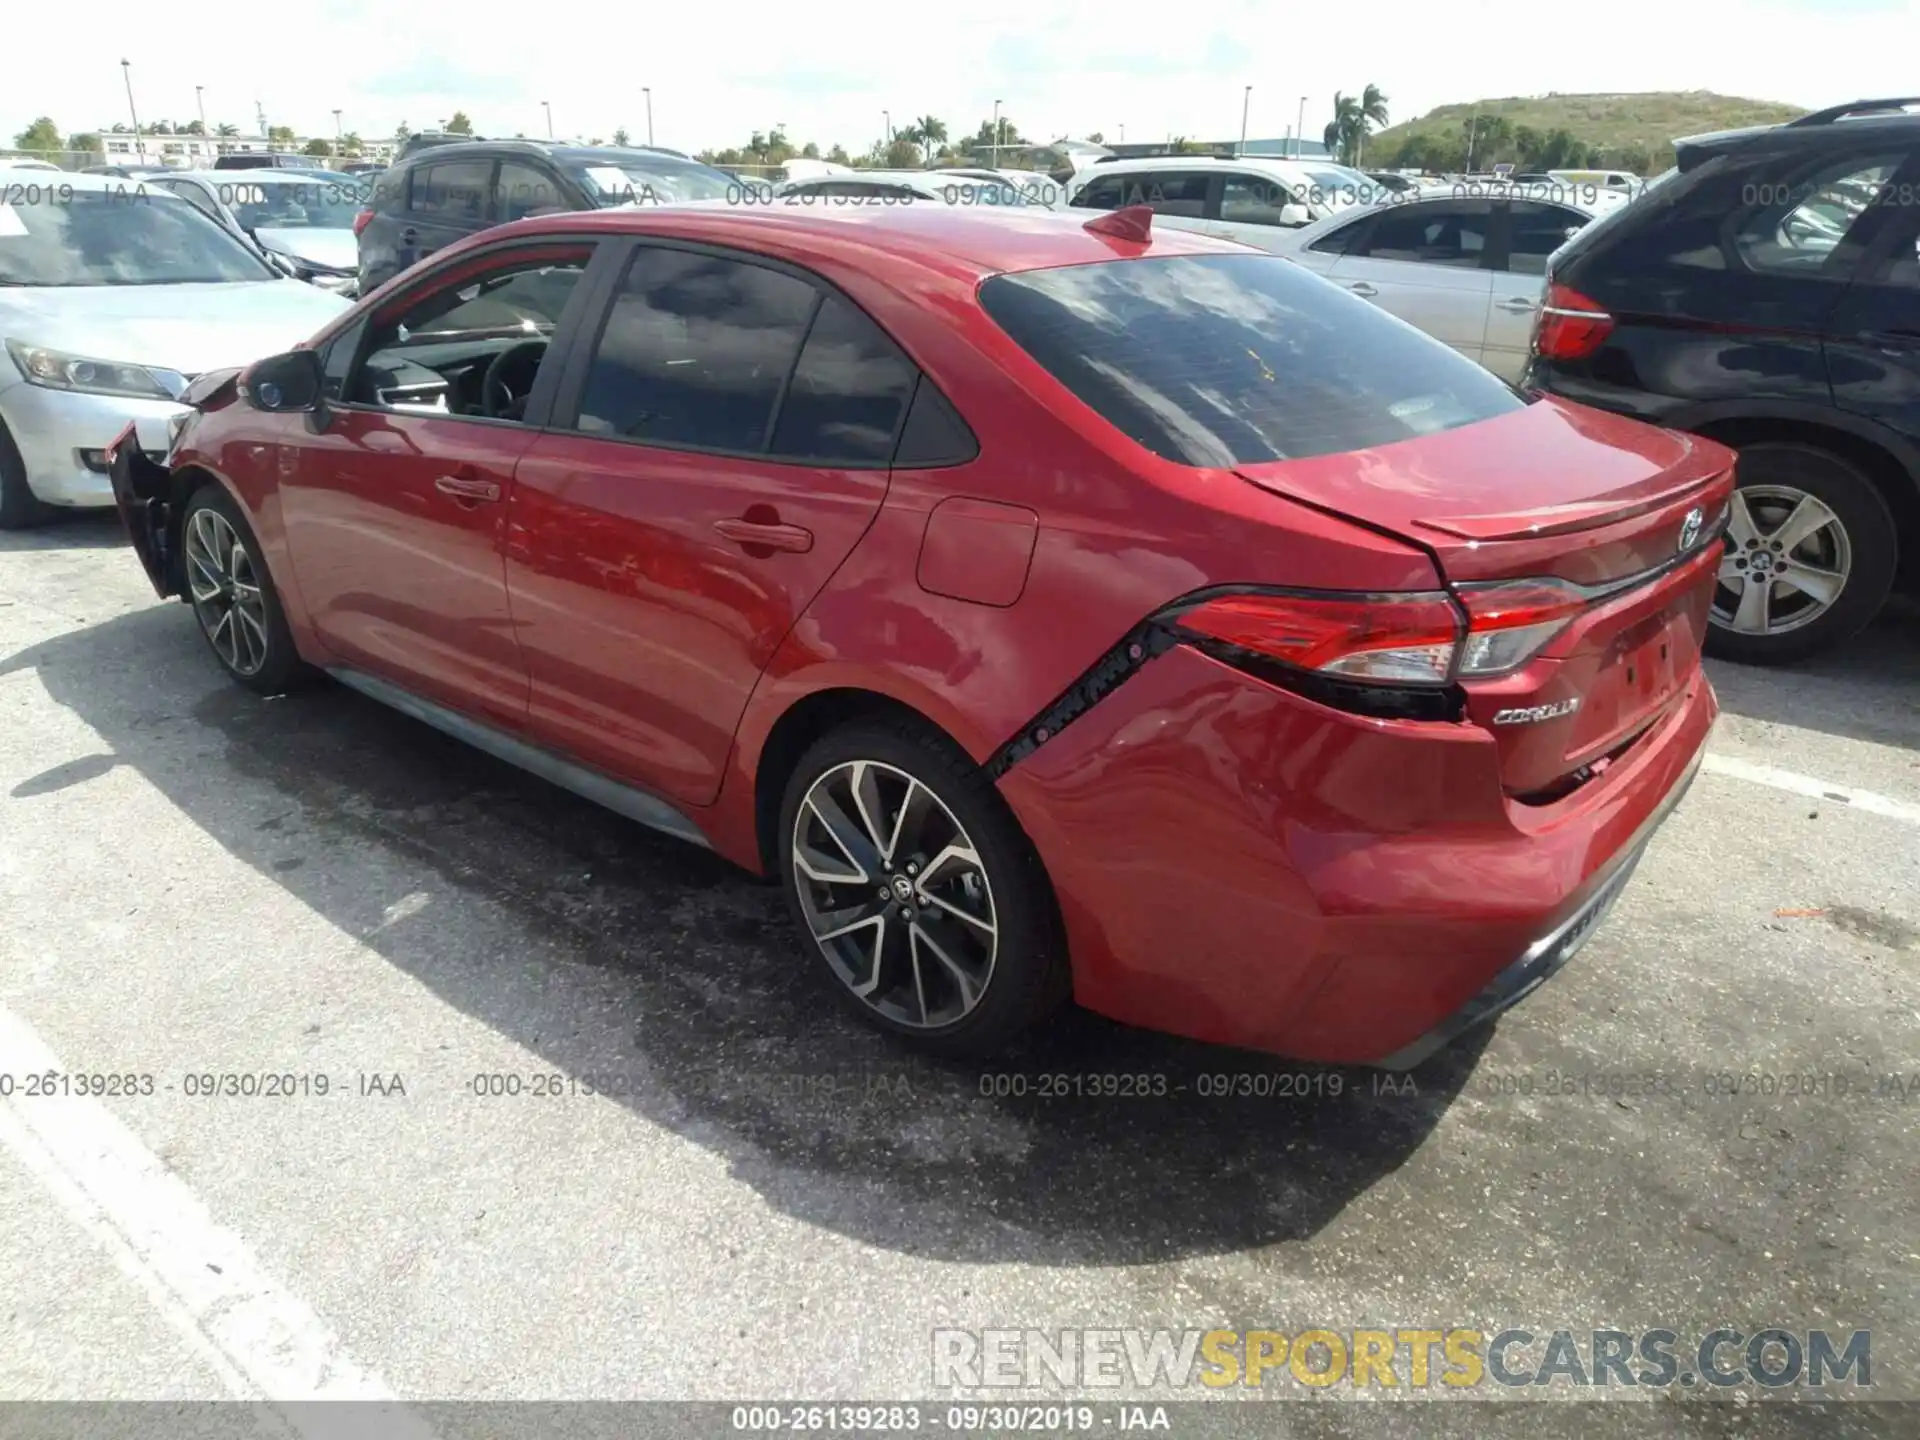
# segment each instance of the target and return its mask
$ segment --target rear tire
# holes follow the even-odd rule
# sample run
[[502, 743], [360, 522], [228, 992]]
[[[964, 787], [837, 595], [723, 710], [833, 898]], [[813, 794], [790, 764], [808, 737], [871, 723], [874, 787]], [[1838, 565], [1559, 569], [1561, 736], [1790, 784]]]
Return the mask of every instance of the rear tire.
[[778, 852], [782, 881], [796, 924], [838, 998], [864, 1020], [936, 1053], [977, 1056], [999, 1050], [1062, 1003], [1070, 988], [1053, 895], [1039, 858], [991, 783], [950, 740], [912, 721], [866, 719], [836, 728], [806, 751], [788, 782], [780, 814]]
[[[1899, 561], [1899, 536], [1888, 502], [1864, 472], [1837, 454], [1801, 442], [1762, 442], [1739, 450], [1735, 517], [1705, 645], [1708, 654], [1757, 666], [1790, 663], [1830, 648], [1854, 636], [1875, 617], [1890, 592]], [[1820, 596], [1794, 586], [1795, 575], [1819, 584]], [[1764, 612], [1767, 627], [1756, 629]], [[1750, 593], [1758, 584], [1762, 598]]]
[[16, 530], [34, 527], [48, 522], [56, 516], [58, 508], [39, 499], [31, 490], [22, 458], [14, 441], [4, 425], [0, 425], [0, 529]]
[[218, 483], [208, 482], [193, 492], [185, 504], [179, 533], [184, 596], [218, 662], [231, 678], [261, 696], [286, 694], [312, 675], [298, 654], [258, 542], [240, 506]]

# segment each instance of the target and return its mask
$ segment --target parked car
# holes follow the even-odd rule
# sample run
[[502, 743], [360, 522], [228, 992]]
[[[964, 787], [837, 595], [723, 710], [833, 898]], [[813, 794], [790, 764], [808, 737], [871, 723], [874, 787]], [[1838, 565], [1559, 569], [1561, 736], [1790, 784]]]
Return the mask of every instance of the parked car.
[[306, 169], [312, 167], [312, 158], [289, 152], [236, 152], [218, 155], [212, 168], [219, 170], [288, 169]]
[[1420, 182], [1413, 177], [1393, 171], [1372, 170], [1364, 172], [1368, 178], [1388, 191], [1398, 193], [1409, 191], [1419, 187]]
[[212, 367], [241, 364], [285, 348], [346, 307], [341, 299], [282, 275], [238, 238], [184, 201], [147, 185], [137, 190], [119, 177], [66, 175], [49, 184], [41, 172], [0, 171], [6, 226], [0, 229], [0, 478], [0, 528], [20, 528], [49, 518], [61, 508], [112, 504], [105, 451], [126, 423], [137, 422], [142, 446], [164, 452], [169, 418], [183, 413], [178, 398], [192, 377]]
[[1712, 651], [1751, 663], [1788, 662], [1823, 651], [1867, 625], [1893, 588], [1920, 590], [1920, 206], [1920, 118], [1893, 100], [1841, 106], [1777, 126], [1691, 137], [1677, 143], [1678, 165], [1631, 204], [1584, 232], [1553, 260], [1525, 383], [1580, 402], [1715, 439], [1741, 452], [1731, 543], [1713, 611]]
[[149, 177], [147, 183], [180, 196], [233, 232], [243, 236], [270, 255], [284, 258], [289, 274], [340, 293], [358, 280], [357, 240], [352, 227], [370, 187], [343, 175], [344, 184], [295, 171], [253, 171], [240, 178], [229, 172], [199, 171]]
[[953, 171], [890, 171], [868, 170], [849, 176], [834, 176], [786, 182], [773, 188], [772, 203], [783, 206], [817, 206], [830, 209], [861, 203], [882, 204], [935, 203], [960, 206], [1005, 207], [1031, 207], [1041, 203], [1016, 186], [991, 174], [985, 178], [959, 174]]
[[1144, 203], [1162, 226], [1195, 230], [1265, 246], [1278, 230], [1301, 227], [1347, 209], [1385, 201], [1395, 193], [1359, 173], [1327, 162], [1278, 160], [1255, 157], [1232, 160], [1187, 155], [1101, 160], [1068, 183], [1068, 208], [1111, 210]]
[[369, 205], [355, 220], [361, 292], [368, 293], [394, 275], [454, 241], [499, 224], [533, 214], [623, 205], [740, 198], [743, 182], [725, 172], [665, 150], [624, 147], [582, 147], [531, 141], [496, 141], [431, 147], [397, 162], [376, 179]]
[[455, 243], [289, 352], [200, 382], [169, 467], [120, 446], [113, 475], [135, 550], [160, 594], [185, 598], [219, 665], [249, 689], [277, 694], [317, 667], [384, 703], [780, 882], [819, 972], [851, 1009], [883, 1028], [947, 1050], [992, 1050], [1066, 996], [1126, 1022], [1317, 1059], [1406, 1065], [1533, 989], [1589, 936], [1696, 767], [1717, 704], [1697, 660], [1732, 474], [1721, 447], [1515, 390], [1420, 333], [1279, 258], [1153, 224], [1151, 213], [995, 215], [948, 204], [767, 212], [722, 203], [539, 216]]
[[14, 157], [0, 157], [0, 168], [15, 170], [47, 171], [60, 172], [61, 167], [50, 162], [34, 159]]
[[1257, 232], [1264, 245], [1413, 324], [1506, 379], [1517, 380], [1527, 366], [1533, 323], [1541, 303], [1548, 257], [1615, 200], [1590, 186], [1584, 199], [1534, 197], [1530, 189], [1474, 182], [1425, 188], [1401, 194], [1391, 205], [1352, 207], [1303, 229], [1289, 230], [1268, 227]]

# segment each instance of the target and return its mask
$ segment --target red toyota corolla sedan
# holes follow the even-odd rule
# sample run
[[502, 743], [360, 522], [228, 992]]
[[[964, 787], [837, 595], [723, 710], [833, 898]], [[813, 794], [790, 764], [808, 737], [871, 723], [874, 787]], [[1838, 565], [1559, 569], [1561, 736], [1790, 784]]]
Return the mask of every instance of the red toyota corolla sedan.
[[188, 601], [220, 664], [245, 686], [274, 694], [315, 669], [520, 766], [784, 883], [801, 935], [837, 994], [875, 1024], [952, 1052], [992, 1049], [1066, 997], [1122, 1021], [1305, 1058], [1405, 1067], [1533, 988], [1588, 937], [1694, 772], [1717, 705], [1698, 662], [1733, 473], [1726, 449], [1510, 388], [1441, 344], [1284, 260], [1187, 232], [1154, 232], [1144, 208], [1093, 218], [925, 207], [693, 208], [555, 214], [486, 231], [396, 278], [297, 351], [199, 380], [166, 467], [120, 444], [113, 475], [130, 535], [158, 591]]

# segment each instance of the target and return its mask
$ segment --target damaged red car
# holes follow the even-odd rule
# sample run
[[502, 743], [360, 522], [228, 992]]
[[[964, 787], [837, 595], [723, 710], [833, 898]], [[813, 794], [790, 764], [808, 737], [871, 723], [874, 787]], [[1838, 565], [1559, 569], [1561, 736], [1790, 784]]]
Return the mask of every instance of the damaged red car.
[[1155, 233], [1143, 208], [1093, 218], [928, 206], [670, 207], [543, 216], [483, 232], [394, 279], [296, 351], [198, 380], [164, 466], [125, 443], [112, 461], [121, 514], [158, 592], [186, 600], [218, 663], [250, 689], [276, 694], [315, 672], [785, 885], [803, 949], [842, 1000], [874, 1024], [948, 1051], [990, 1051], [1067, 999], [1125, 1022], [1308, 1059], [1408, 1067], [1537, 986], [1589, 937], [1695, 772], [1717, 703], [1698, 662], [1733, 481], [1731, 453], [1712, 443], [1517, 391], [1437, 342], [1284, 260], [1190, 232]]

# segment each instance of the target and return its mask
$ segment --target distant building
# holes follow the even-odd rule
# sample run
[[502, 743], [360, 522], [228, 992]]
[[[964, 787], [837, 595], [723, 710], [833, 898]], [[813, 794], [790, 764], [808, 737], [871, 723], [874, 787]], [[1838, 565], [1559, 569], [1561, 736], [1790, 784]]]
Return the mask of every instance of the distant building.
[[[161, 164], [180, 169], [211, 168], [221, 155], [271, 153], [275, 152], [304, 154], [310, 138], [301, 136], [290, 142], [274, 142], [259, 136], [224, 136], [181, 133], [132, 134], [127, 132], [99, 131], [100, 150], [106, 164]], [[397, 147], [393, 140], [361, 142], [357, 155], [342, 157], [389, 164]], [[318, 166], [330, 157], [311, 157]]]

